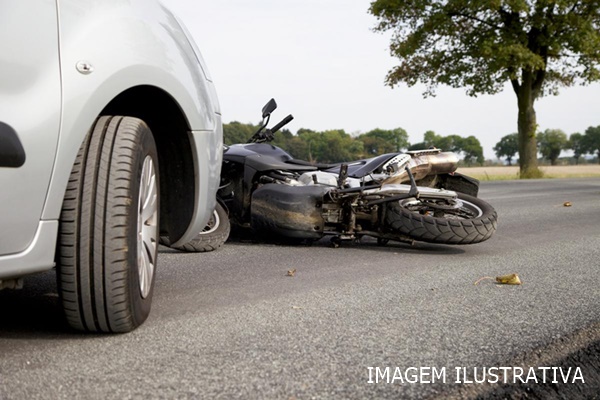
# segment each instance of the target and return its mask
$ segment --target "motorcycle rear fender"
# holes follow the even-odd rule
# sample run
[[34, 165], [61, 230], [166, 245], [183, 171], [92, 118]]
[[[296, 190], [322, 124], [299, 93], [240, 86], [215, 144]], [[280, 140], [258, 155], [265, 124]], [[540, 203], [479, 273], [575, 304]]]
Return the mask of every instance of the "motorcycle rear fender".
[[315, 186], [290, 186], [279, 184], [267, 184], [257, 189], [252, 195], [251, 208], [251, 225], [254, 230], [260, 233], [269, 233], [275, 235], [280, 235], [291, 238], [308, 239], [320, 239], [323, 235], [324, 221], [321, 213], [324, 194], [331, 189], [325, 187]]
[[460, 192], [477, 198], [479, 186], [479, 180], [459, 173], [454, 173], [452, 174], [441, 174], [437, 176], [436, 187], [441, 188], [452, 191]]

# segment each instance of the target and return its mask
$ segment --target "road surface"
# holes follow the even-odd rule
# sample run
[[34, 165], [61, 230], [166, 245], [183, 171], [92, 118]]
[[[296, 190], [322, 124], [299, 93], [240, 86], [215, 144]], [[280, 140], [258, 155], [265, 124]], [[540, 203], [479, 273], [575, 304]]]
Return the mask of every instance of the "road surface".
[[[557, 385], [571, 399], [600, 392], [600, 377], [588, 357], [600, 340], [600, 179], [483, 182], [479, 196], [493, 204], [499, 213], [499, 229], [493, 238], [483, 244], [462, 246], [392, 244], [380, 248], [372, 240], [330, 248], [325, 240], [310, 246], [287, 246], [247, 243], [228, 243], [219, 251], [206, 254], [185, 254], [162, 247], [151, 316], [140, 329], [125, 335], [83, 335], [69, 331], [62, 320], [53, 271], [26, 280], [23, 291], [0, 291], [0, 399], [71, 398], [217, 398], [337, 399], [501, 396], [506, 390], [535, 391], [556, 390], [548, 385], [505, 385], [501, 382], [482, 384], [455, 383], [457, 371], [499, 367], [532, 367], [579, 368], [585, 382]], [[416, 382], [375, 382], [372, 372], [388, 367], [393, 371], [446, 371], [446, 382], [424, 375]], [[498, 286], [488, 279], [474, 286], [476, 279], [516, 272], [521, 276], [523, 286]], [[296, 269], [295, 277], [286, 276], [289, 269]]]

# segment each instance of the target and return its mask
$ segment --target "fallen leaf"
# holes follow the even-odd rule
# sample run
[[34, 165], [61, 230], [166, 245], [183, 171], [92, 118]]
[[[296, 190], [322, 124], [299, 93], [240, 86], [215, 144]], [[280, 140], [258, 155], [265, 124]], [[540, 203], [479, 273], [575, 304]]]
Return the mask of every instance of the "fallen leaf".
[[571, 207], [572, 205], [572, 203], [567, 201], [568, 202], [566, 202], [562, 205], [565, 207]]
[[519, 274], [514, 273], [512, 274], [494, 277], [487, 276], [480, 278], [476, 281], [475, 280], [474, 285], [478, 285], [481, 281], [486, 280], [495, 280], [497, 284], [517, 285], [521, 285], [522, 283], [518, 275]]
[[518, 275], [519, 274], [514, 273], [513, 274], [505, 275], [496, 277], [496, 282], [500, 284], [515, 285], [521, 285], [522, 283]]
[[296, 269], [292, 269], [287, 271], [287, 276], [294, 277], [296, 272]]

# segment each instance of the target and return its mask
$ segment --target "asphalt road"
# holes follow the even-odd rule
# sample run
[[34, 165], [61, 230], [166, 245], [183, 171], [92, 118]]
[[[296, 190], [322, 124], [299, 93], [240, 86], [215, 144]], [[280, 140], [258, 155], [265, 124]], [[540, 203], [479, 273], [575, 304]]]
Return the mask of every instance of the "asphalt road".
[[[325, 241], [309, 246], [286, 246], [246, 243], [228, 243], [219, 251], [207, 254], [184, 254], [162, 247], [152, 313], [147, 322], [134, 333], [111, 336], [82, 335], [68, 331], [63, 322], [52, 272], [29, 278], [23, 291], [0, 291], [0, 399], [69, 398], [276, 398], [280, 399], [331, 398], [401, 398], [495, 396], [500, 385], [453, 384], [455, 368], [536, 365], [579, 367], [587, 362], [581, 354], [598, 343], [600, 316], [600, 183], [598, 179], [483, 182], [479, 196], [493, 204], [499, 213], [499, 229], [493, 238], [483, 244], [464, 246], [390, 244], [380, 248], [372, 241], [345, 244], [339, 249], [330, 248]], [[369, 367], [447, 368], [447, 383], [369, 383]], [[523, 286], [499, 286], [488, 280], [473, 284], [480, 277], [501, 275], [515, 272], [521, 276]], [[600, 393], [600, 381], [583, 368], [586, 393]], [[294, 277], [285, 276], [289, 269], [297, 269]]]

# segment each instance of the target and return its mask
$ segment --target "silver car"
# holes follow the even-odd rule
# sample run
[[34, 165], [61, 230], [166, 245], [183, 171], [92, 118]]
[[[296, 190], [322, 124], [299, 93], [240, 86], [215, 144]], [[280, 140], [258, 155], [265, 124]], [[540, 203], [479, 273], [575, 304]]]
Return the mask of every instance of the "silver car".
[[156, 0], [8, 0], [0, 3], [0, 289], [21, 287], [24, 276], [56, 267], [60, 295], [68, 323], [76, 329], [94, 332], [127, 332], [139, 326], [149, 315], [154, 285], [159, 234], [168, 236], [173, 246], [182, 246], [203, 230], [214, 208], [222, 155], [222, 129], [219, 105], [210, 75], [192, 39], [177, 18]]

